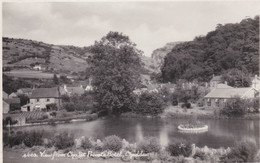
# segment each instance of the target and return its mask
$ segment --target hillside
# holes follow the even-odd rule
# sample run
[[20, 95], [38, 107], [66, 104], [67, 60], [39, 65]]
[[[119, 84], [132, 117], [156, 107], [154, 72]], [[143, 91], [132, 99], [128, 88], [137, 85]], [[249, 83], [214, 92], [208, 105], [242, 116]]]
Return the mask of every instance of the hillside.
[[218, 24], [215, 30], [210, 32], [205, 36], [196, 37], [193, 41], [181, 43], [175, 46], [170, 53], [166, 55], [164, 64], [162, 67], [162, 77], [164, 82], [174, 82], [180, 79], [185, 79], [189, 81], [197, 80], [202, 81], [209, 81], [213, 74], [218, 75], [231, 71], [233, 69], [241, 71], [252, 76], [259, 73], [259, 16], [257, 16], [253, 19], [251, 18], [243, 19], [240, 23], [232, 24], [226, 24], [224, 25]]
[[[89, 47], [80, 48], [82, 47], [55, 45], [35, 41], [23, 39], [3, 38], [3, 66], [4, 70], [8, 69], [21, 71], [26, 73], [27, 70], [32, 68], [35, 65], [41, 65], [44, 69], [44, 71], [52, 73], [71, 75], [75, 75], [83, 79], [86, 68], [88, 67], [86, 60], [89, 55], [91, 55]], [[149, 73], [161, 71], [154, 65], [158, 64], [152, 58], [144, 56], [140, 56], [143, 63], [142, 77], [142, 81], [146, 83], [149, 82]], [[44, 75], [42, 72], [38, 75]]]
[[30, 68], [36, 65], [40, 65], [46, 68], [46, 72], [47, 71], [70, 74], [85, 71], [86, 67], [87, 67], [85, 59], [89, 55], [88, 48], [83, 48], [72, 46], [63, 46], [48, 44], [41, 42], [34, 41], [30, 40], [20, 39], [7, 38], [3, 38], [3, 67], [8, 67], [12, 69]]
[[171, 43], [167, 43], [164, 47], [156, 49], [155, 49], [151, 55], [152, 59], [156, 62], [156, 66], [159, 71], [162, 66], [164, 61], [165, 56], [178, 44], [183, 43], [181, 42], [169, 42]]

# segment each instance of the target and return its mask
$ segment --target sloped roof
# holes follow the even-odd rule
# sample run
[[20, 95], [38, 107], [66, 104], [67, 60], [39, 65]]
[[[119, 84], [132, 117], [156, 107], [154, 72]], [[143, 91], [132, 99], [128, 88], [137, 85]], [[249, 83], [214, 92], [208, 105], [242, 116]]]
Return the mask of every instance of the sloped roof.
[[234, 88], [225, 84], [220, 83], [219, 85], [218, 83], [216, 87], [219, 88]]
[[20, 98], [11, 98], [9, 99], [8, 99], [3, 100], [9, 104], [20, 104]]
[[205, 96], [204, 98], [231, 98], [235, 96], [242, 96], [248, 91], [253, 88], [217, 88], [215, 89], [214, 89]]
[[29, 93], [33, 91], [31, 88], [21, 88], [20, 90], [24, 92], [25, 93]]
[[221, 76], [219, 75], [220, 76], [215, 76], [210, 80], [211, 82], [214, 81], [221, 81]]
[[80, 95], [84, 94], [85, 91], [84, 88], [80, 87], [67, 87], [67, 91], [72, 94], [76, 94]]
[[8, 94], [6, 92], [2, 91], [2, 97], [4, 98], [8, 98]]
[[37, 88], [34, 90], [33, 91], [31, 97], [32, 98], [59, 98], [59, 93], [57, 88], [56, 87], [54, 88]]

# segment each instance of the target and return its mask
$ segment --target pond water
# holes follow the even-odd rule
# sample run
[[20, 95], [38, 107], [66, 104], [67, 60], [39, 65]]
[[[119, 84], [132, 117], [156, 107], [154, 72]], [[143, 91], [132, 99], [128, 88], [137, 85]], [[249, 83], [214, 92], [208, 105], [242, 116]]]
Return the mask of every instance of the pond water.
[[177, 130], [177, 126], [188, 121], [189, 120], [183, 119], [172, 119], [150, 118], [105, 118], [89, 122], [77, 122], [64, 124], [36, 126], [26, 127], [17, 128], [16, 130], [44, 130], [54, 132], [58, 132], [67, 131], [73, 133], [77, 137], [85, 136], [88, 137], [92, 137], [101, 139], [107, 136], [112, 135], [116, 135], [120, 137], [125, 139], [131, 143], [140, 141], [145, 137], [154, 136], [152, 137], [157, 137], [162, 145], [166, 145], [170, 142], [176, 139], [185, 139], [190, 142], [195, 143], [197, 146], [202, 147], [206, 145], [209, 147], [217, 148], [220, 147], [228, 147], [232, 146], [237, 142], [245, 138], [254, 141], [259, 148], [259, 120], [241, 120], [219, 119], [201, 120], [201, 122], [207, 124], [209, 128], [208, 132], [202, 133], [181, 133]]

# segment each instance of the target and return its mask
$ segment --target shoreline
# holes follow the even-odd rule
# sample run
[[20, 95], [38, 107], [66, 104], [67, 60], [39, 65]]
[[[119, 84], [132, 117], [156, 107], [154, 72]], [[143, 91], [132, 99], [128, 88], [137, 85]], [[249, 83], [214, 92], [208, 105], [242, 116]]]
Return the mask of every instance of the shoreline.
[[[92, 115], [91, 117], [85, 118], [80, 117], [78, 118], [70, 118], [54, 119], [43, 120], [42, 122], [37, 121], [33, 122], [26, 123], [21, 125], [22, 124], [15, 124], [10, 127], [24, 127], [33, 126], [50, 125], [63, 124], [77, 122], [82, 122], [86, 121], [87, 122], [91, 121], [96, 120], [103, 117], [97, 117], [97, 115]], [[172, 114], [162, 115], [164, 114], [154, 116], [148, 115], [142, 115], [134, 113], [128, 112], [126, 113], [124, 113], [119, 117], [124, 118], [150, 118], [169, 119], [194, 119], [194, 115], [192, 114], [186, 114], [180, 113], [176, 114]], [[243, 117], [228, 117], [222, 116], [216, 115], [218, 116], [204, 114], [200, 114], [196, 115], [197, 117], [197, 119], [225, 119], [244, 120], [260, 120], [260, 113], [256, 113], [256, 114], [247, 115]]]
[[[132, 113], [128, 112], [130, 113], [124, 113], [119, 117], [128, 118], [151, 118], [174, 119], [194, 119], [194, 115], [192, 114], [171, 114], [163, 115], [163, 114], [155, 116], [147, 115], [143, 115]], [[260, 113], [256, 113], [256, 114], [247, 115], [243, 117], [230, 117], [222, 116], [216, 115], [218, 116], [204, 114], [200, 114], [196, 115], [196, 118], [199, 119], [230, 119], [247, 120], [260, 120]]]

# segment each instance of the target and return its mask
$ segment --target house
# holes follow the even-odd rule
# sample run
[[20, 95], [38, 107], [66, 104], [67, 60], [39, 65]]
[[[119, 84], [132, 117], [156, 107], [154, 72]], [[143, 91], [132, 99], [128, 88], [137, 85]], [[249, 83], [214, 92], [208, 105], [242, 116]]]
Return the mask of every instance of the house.
[[2, 113], [5, 114], [7, 114], [10, 110], [10, 104], [8, 103], [4, 100], [3, 101], [3, 109]]
[[4, 99], [8, 99], [9, 97], [7, 93], [3, 91], [2, 92], [2, 98]]
[[211, 108], [218, 107], [222, 107], [226, 101], [228, 99], [232, 99], [236, 97], [239, 97], [247, 99], [252, 99], [256, 97], [259, 97], [259, 91], [253, 88], [248, 87], [246, 88], [216, 88], [209, 92], [204, 98], [204, 105]]
[[40, 71], [42, 69], [40, 65], [36, 65], [32, 68], [35, 70]]
[[8, 98], [11, 98], [9, 99], [13, 98], [17, 98], [18, 97], [16, 93], [14, 92], [10, 94]]
[[223, 76], [215, 76], [213, 73], [213, 77], [210, 81], [209, 86], [212, 88], [216, 88], [217, 84], [221, 83], [221, 77]]
[[4, 99], [3, 102], [4, 100], [3, 105], [3, 110], [6, 114], [7, 113], [10, 111], [20, 110], [20, 98], [10, 98], [8, 99]]
[[25, 95], [29, 97], [30, 96], [31, 96], [33, 89], [29, 88], [22, 88], [18, 89], [16, 94], [21, 95]]
[[76, 95], [80, 95], [84, 94], [85, 91], [83, 87], [82, 86], [78, 87], [68, 87], [65, 85], [64, 84], [64, 88], [63, 88], [65, 92], [68, 96]]
[[35, 88], [37, 89], [33, 90], [32, 95], [31, 95], [29, 104], [22, 106], [22, 111], [31, 111], [47, 109], [47, 110], [51, 109], [49, 107], [50, 104], [56, 104], [58, 108], [61, 106], [61, 102], [59, 89], [56, 87], [52, 88]]

